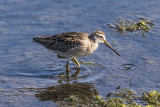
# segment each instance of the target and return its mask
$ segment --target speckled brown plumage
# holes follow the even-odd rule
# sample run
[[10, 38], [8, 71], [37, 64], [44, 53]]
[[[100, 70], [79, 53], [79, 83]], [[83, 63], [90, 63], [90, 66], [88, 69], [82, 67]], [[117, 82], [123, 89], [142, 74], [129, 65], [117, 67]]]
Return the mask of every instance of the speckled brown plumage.
[[41, 44], [47, 48], [51, 50], [61, 51], [65, 52], [72, 48], [74, 48], [74, 47], [82, 45], [81, 40], [83, 40], [83, 39], [88, 37], [88, 34], [87, 33], [77, 32], [71, 32], [67, 33], [62, 33], [52, 36], [41, 36], [37, 38], [34, 38], [34, 42], [35, 41]]

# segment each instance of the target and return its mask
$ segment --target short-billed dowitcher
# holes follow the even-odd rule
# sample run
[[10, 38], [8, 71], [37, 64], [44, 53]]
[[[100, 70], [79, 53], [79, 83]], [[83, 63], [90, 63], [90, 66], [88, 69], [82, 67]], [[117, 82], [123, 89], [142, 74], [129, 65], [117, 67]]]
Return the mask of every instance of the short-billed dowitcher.
[[41, 44], [48, 49], [53, 51], [58, 55], [56, 56], [62, 57], [67, 59], [66, 68], [67, 71], [69, 71], [69, 62], [70, 60], [78, 67], [76, 68], [80, 68], [80, 65], [76, 58], [79, 57], [83, 57], [92, 54], [98, 47], [99, 43], [103, 43], [107, 45], [110, 48], [118, 55], [120, 56], [116, 51], [106, 40], [104, 32], [100, 31], [95, 31], [90, 34], [81, 32], [72, 32], [62, 33], [52, 36], [39, 36], [35, 38], [33, 38], [34, 41]]

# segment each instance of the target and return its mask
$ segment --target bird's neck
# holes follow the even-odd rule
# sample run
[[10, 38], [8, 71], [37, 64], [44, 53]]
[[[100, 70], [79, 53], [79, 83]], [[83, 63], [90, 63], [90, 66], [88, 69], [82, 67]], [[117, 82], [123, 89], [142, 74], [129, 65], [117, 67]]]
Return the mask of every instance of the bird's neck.
[[98, 41], [95, 35], [91, 34], [90, 34], [89, 38], [92, 42], [97, 43], [98, 43]]

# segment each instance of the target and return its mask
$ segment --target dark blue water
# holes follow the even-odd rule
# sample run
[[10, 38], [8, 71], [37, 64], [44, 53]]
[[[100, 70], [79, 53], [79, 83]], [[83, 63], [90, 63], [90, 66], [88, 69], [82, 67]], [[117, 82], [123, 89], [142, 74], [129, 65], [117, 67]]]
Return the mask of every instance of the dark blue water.
[[[80, 82], [90, 82], [94, 83], [96, 88], [103, 97], [109, 92], [119, 85], [122, 87], [130, 87], [129, 77], [132, 82], [132, 89], [134, 90], [141, 89], [148, 90], [150, 89], [160, 91], [160, 32], [159, 28], [160, 22], [160, 0], [154, 0], [150, 1], [142, 0], [121, 0], [117, 1], [113, 0], [89, 0], [85, 1], [63, 0], [25, 0], [1, 0], [0, 3], [0, 76], [6, 78], [15, 77], [19, 78], [20, 77], [32, 79], [45, 79], [58, 81], [60, 75], [65, 75], [65, 68], [66, 60], [57, 58], [56, 54], [52, 53], [36, 43], [32, 42], [32, 38], [38, 35], [50, 36], [58, 33], [74, 31], [91, 33], [95, 30], [101, 30], [106, 33], [106, 37], [109, 43], [112, 41], [116, 41], [116, 45], [113, 45], [116, 50], [120, 53], [120, 57], [115, 54], [109, 49], [105, 45], [101, 44], [95, 53], [86, 57], [77, 59], [80, 61], [92, 62], [101, 66], [97, 66], [81, 64], [82, 68], [78, 75], [79, 78], [70, 79], [73, 81]], [[126, 19], [134, 20], [138, 17], [144, 17], [154, 21], [155, 26], [156, 27], [146, 34], [148, 36], [143, 38], [141, 34], [135, 35], [135, 33], [131, 32], [122, 35], [114, 30], [107, 27], [107, 24], [112, 23], [115, 19], [120, 17]], [[70, 75], [74, 74], [77, 70], [71, 69]], [[70, 68], [75, 68], [74, 64], [70, 63]], [[43, 86], [47, 86], [46, 81], [43, 85]], [[41, 87], [38, 84], [37, 87]]]

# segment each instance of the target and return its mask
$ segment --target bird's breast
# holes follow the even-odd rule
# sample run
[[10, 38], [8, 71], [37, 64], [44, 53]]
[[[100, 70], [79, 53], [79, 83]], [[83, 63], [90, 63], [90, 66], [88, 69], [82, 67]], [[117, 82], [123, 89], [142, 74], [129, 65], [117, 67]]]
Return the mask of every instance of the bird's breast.
[[80, 57], [86, 56], [91, 54], [95, 52], [98, 47], [98, 43], [88, 43], [86, 42], [83, 46], [81, 52], [79, 53]]
[[96, 51], [98, 47], [98, 43], [93, 43], [95, 44], [91, 44], [91, 45], [87, 47], [87, 53], [90, 54], [91, 54]]

